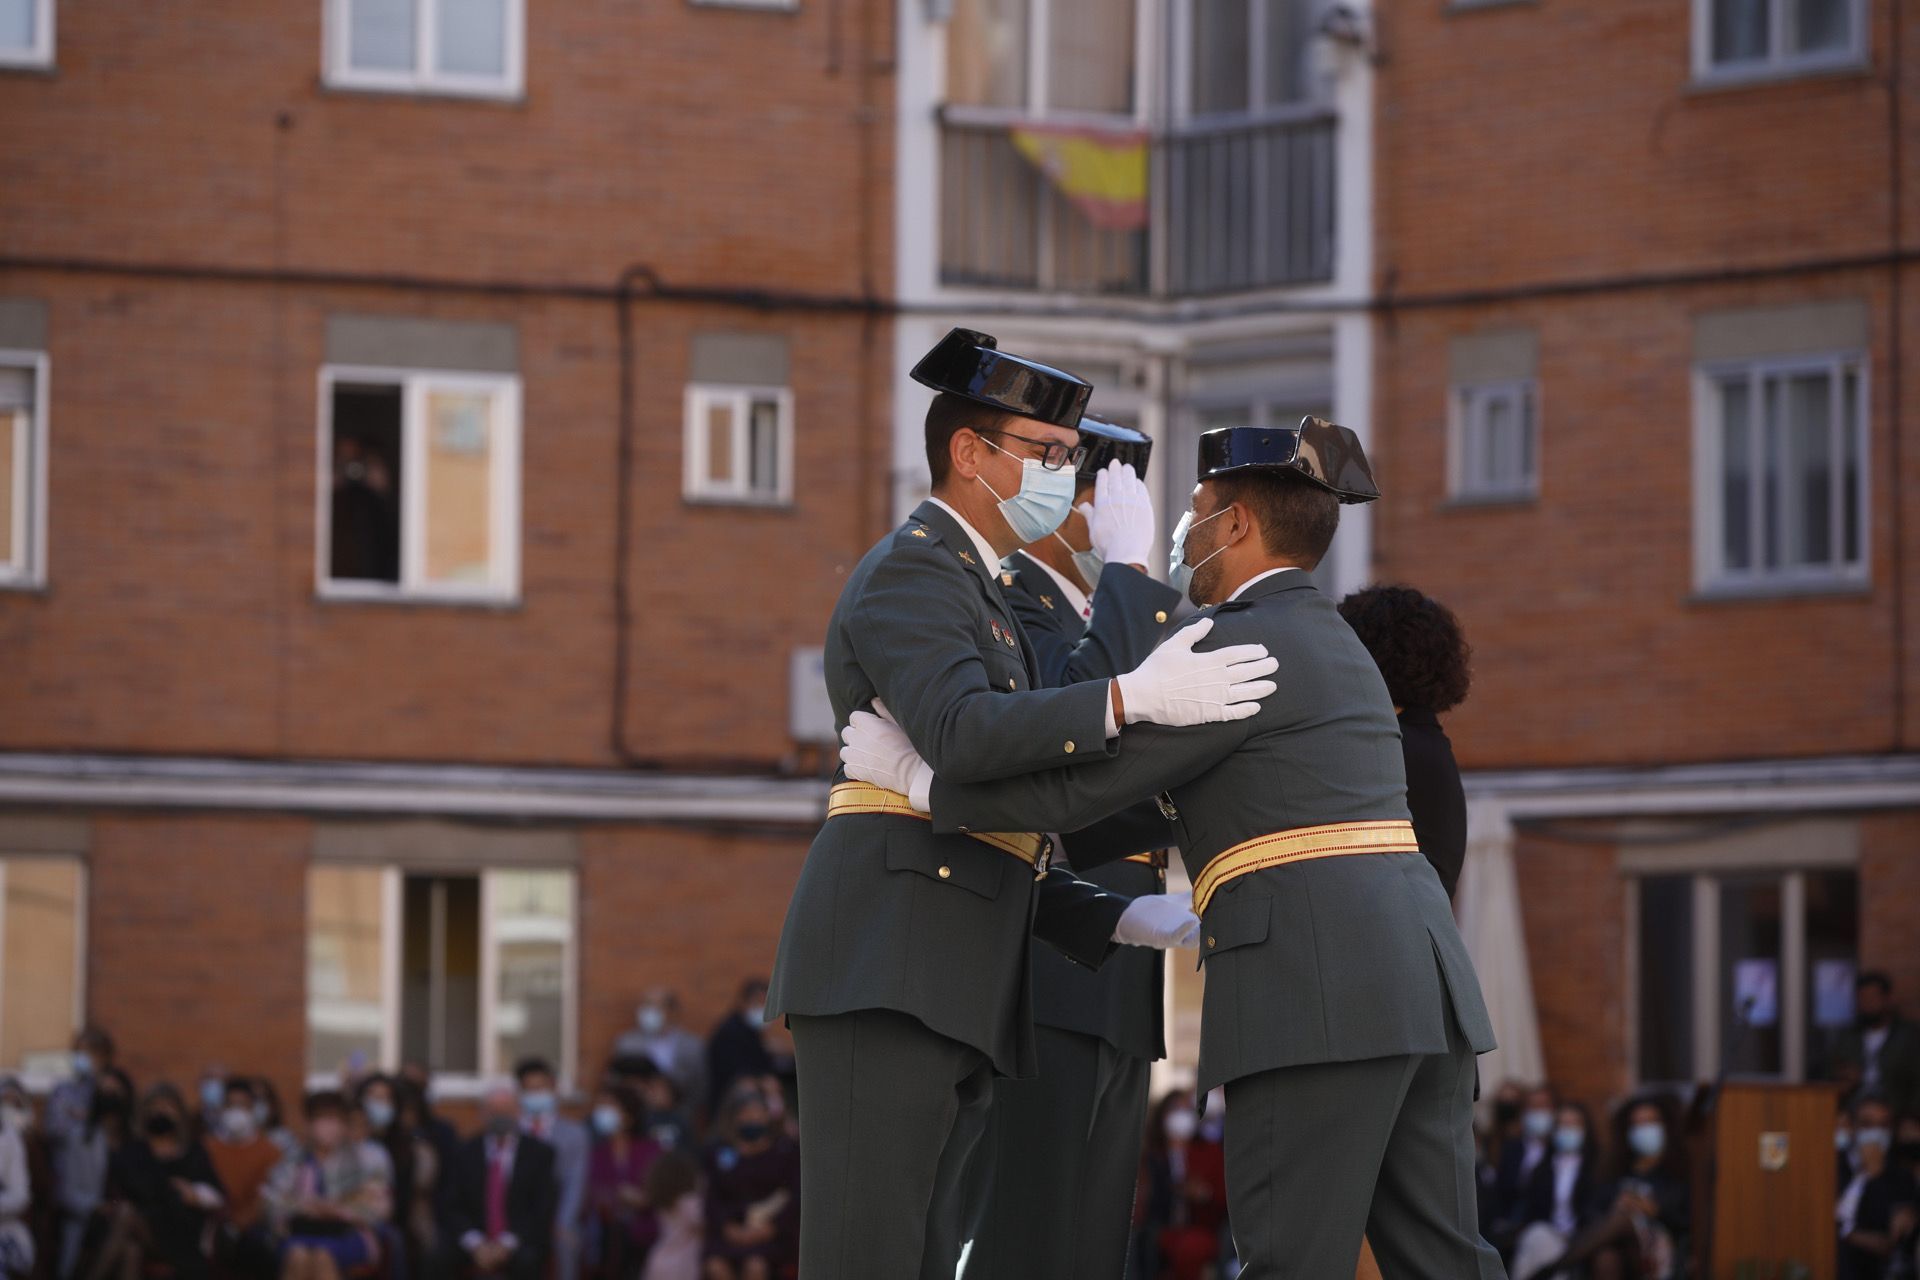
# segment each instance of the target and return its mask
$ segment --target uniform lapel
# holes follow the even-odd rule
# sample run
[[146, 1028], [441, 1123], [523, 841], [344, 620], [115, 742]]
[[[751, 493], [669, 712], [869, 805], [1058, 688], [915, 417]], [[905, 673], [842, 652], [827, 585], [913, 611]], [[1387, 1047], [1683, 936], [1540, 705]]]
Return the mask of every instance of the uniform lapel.
[[1002, 592], [999, 581], [1000, 565], [983, 563], [972, 536], [961, 523], [940, 506], [929, 501], [921, 504], [913, 514], [912, 519], [931, 528], [940, 534], [944, 545], [955, 555], [979, 585], [994, 617], [1014, 638], [1031, 687], [1037, 685], [1037, 672], [1030, 646]]

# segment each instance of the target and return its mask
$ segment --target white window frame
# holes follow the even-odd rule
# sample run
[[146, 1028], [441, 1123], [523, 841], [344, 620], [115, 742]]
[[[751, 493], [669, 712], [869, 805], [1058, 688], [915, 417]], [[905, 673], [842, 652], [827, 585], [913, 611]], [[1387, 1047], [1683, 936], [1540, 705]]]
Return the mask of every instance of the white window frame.
[[1155, 0], [1133, 0], [1136, 39], [1133, 53], [1134, 99], [1131, 110], [1125, 113], [1079, 110], [1057, 110], [1051, 106], [1050, 62], [1051, 0], [1028, 0], [1025, 45], [1025, 102], [1012, 107], [947, 104], [941, 110], [957, 122], [976, 124], [1010, 123], [1032, 120], [1066, 123], [1080, 121], [1112, 128], [1117, 122], [1145, 129], [1151, 118], [1151, 106], [1161, 76], [1159, 43], [1153, 38], [1157, 16]]
[[1327, 115], [1330, 105], [1323, 100], [1324, 80], [1312, 71], [1315, 55], [1308, 53], [1309, 70], [1316, 81], [1311, 87], [1321, 91], [1294, 103], [1267, 104], [1267, 59], [1264, 55], [1269, 5], [1265, 0], [1240, 0], [1250, 8], [1248, 50], [1249, 64], [1248, 105], [1240, 110], [1198, 112], [1194, 110], [1192, 60], [1194, 37], [1194, 0], [1169, 0], [1172, 11], [1169, 76], [1174, 119], [1182, 126], [1256, 123], [1318, 118]]
[[1851, 5], [1853, 45], [1845, 50], [1808, 53], [1793, 52], [1789, 35], [1797, 21], [1793, 0], [1769, 0], [1771, 7], [1769, 27], [1771, 48], [1765, 58], [1720, 64], [1713, 59], [1712, 36], [1713, 7], [1718, 0], [1692, 0], [1693, 73], [1696, 81], [1704, 84], [1731, 83], [1782, 78], [1865, 67], [1868, 59], [1867, 24], [1869, 16], [1867, 0], [1842, 0]]
[[351, 0], [323, 0], [323, 81], [328, 87], [378, 92], [518, 100], [525, 95], [525, 0], [505, 0], [503, 75], [497, 77], [442, 71], [435, 66], [440, 0], [409, 0], [415, 7], [415, 67], [410, 71], [361, 69], [351, 66]]
[[35, 380], [31, 427], [27, 433], [14, 433], [13, 473], [17, 491], [13, 494], [11, 544], [24, 552], [18, 563], [0, 563], [0, 589], [36, 589], [45, 585], [48, 493], [48, 387], [50, 362], [45, 351], [0, 349], [0, 367], [28, 369]]
[[1782, 923], [1779, 984], [1782, 1081], [1796, 1083], [1806, 1080], [1807, 1019], [1811, 1016], [1806, 977], [1806, 876], [1813, 872], [1849, 870], [1860, 874], [1855, 852], [1825, 853], [1815, 849], [1798, 852], [1790, 866], [1739, 857], [1683, 858], [1668, 866], [1651, 859], [1625, 869], [1631, 890], [1626, 894], [1627, 1014], [1629, 1073], [1636, 1087], [1690, 1082], [1645, 1079], [1641, 1074], [1639, 958], [1641, 954], [1640, 879], [1650, 876], [1685, 876], [1691, 878], [1692, 1031], [1693, 1080], [1720, 1078], [1722, 1067], [1720, 1028], [1720, 896], [1723, 880], [1779, 875], [1781, 884]]
[[[5, 963], [6, 879], [10, 864], [31, 859], [73, 862], [76, 871], [75, 970], [74, 1002], [70, 1021], [72, 1031], [77, 1032], [85, 1023], [85, 999], [87, 988], [89, 869], [85, 859], [77, 856], [31, 853], [21, 854], [0, 852], [0, 967]], [[43, 1094], [66, 1078], [63, 1074], [36, 1074], [26, 1069], [26, 1064], [0, 1063], [4, 1070], [17, 1073], [23, 1085], [32, 1093]], [[5, 984], [0, 980], [0, 1025], [4, 1024], [5, 1013], [4, 1002]]]
[[[1694, 367], [1694, 538], [1696, 591], [1708, 595], [1770, 594], [1860, 588], [1870, 584], [1872, 558], [1872, 497], [1870, 363], [1865, 351], [1848, 350], [1789, 357], [1773, 357], [1711, 362]], [[1718, 382], [1731, 374], [1748, 376], [1755, 431], [1752, 444], [1757, 459], [1766, 404], [1760, 390], [1769, 379], [1819, 371], [1831, 377], [1832, 421], [1841, 425], [1844, 375], [1851, 369], [1858, 383], [1859, 483], [1859, 563], [1817, 567], [1800, 566], [1769, 569], [1759, 563], [1763, 558], [1764, 513], [1759, 503], [1750, 503], [1750, 543], [1755, 565], [1747, 570], [1728, 570], [1724, 560], [1722, 498], [1723, 438]], [[1836, 493], [1832, 504], [1833, 546], [1837, 555], [1844, 544], [1843, 506], [1838, 497], [1842, 469], [1834, 466], [1832, 480]]]
[[[708, 383], [689, 383], [684, 396], [684, 449], [683, 496], [689, 502], [768, 506], [784, 506], [792, 503], [794, 439], [794, 400], [790, 388], [763, 385]], [[777, 484], [773, 492], [757, 492], [750, 487], [751, 404], [756, 400], [773, 400], [777, 408]], [[731, 403], [734, 423], [733, 457], [736, 461], [736, 476], [732, 483], [717, 482], [709, 477], [707, 421], [709, 409], [722, 402]]]
[[[496, 872], [564, 872], [572, 878], [572, 892], [568, 898], [567, 932], [562, 961], [564, 973], [560, 1054], [555, 1066], [557, 1083], [563, 1092], [570, 1091], [577, 1076], [579, 1036], [580, 872], [576, 867], [514, 866], [479, 868], [408, 867], [382, 866], [380, 935], [382, 1024], [377, 1065], [394, 1071], [400, 1064], [402, 993], [403, 897], [405, 879], [410, 873], [440, 877], [477, 876], [480, 882], [480, 999], [478, 1011], [478, 1069], [474, 1072], [436, 1073], [431, 1081], [437, 1098], [478, 1098], [492, 1083], [508, 1077], [514, 1063], [500, 1061], [495, 1036], [498, 965], [492, 910]], [[339, 1086], [337, 1071], [308, 1071], [308, 1090]]]
[[[1450, 394], [1449, 436], [1449, 492], [1452, 500], [1463, 503], [1493, 503], [1526, 501], [1538, 498], [1541, 466], [1541, 405], [1538, 379], [1523, 379], [1512, 381], [1455, 385]], [[1503, 486], [1472, 475], [1469, 464], [1472, 446], [1486, 429], [1485, 414], [1488, 406], [1499, 399], [1511, 402], [1531, 435], [1530, 468], [1512, 484]]]
[[29, 0], [34, 8], [34, 29], [37, 37], [32, 45], [22, 48], [0, 46], [0, 67], [41, 69], [53, 67], [55, 58], [55, 6], [52, 0]]
[[[511, 604], [519, 600], [521, 527], [520, 518], [522, 407], [521, 384], [518, 375], [329, 364], [320, 370], [316, 475], [316, 591], [324, 599], [437, 601], [450, 603]], [[402, 387], [400, 574], [399, 583], [330, 578], [333, 389], [337, 383], [382, 383]], [[424, 579], [426, 513], [425, 492], [425, 400], [430, 392], [442, 390], [484, 392], [494, 397], [489, 519], [491, 576], [486, 583], [431, 583]]]

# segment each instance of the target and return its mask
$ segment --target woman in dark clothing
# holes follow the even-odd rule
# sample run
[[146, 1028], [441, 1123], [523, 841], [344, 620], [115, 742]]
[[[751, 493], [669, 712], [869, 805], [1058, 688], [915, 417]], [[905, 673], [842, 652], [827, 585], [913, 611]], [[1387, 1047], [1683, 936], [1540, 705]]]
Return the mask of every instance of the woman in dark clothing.
[[208, 1270], [213, 1216], [224, 1206], [224, 1193], [209, 1155], [189, 1129], [185, 1104], [178, 1091], [165, 1084], [150, 1089], [143, 1102], [139, 1138], [127, 1142], [111, 1159], [107, 1196], [114, 1204], [108, 1238], [94, 1269], [96, 1275], [137, 1277], [155, 1272], [185, 1280], [206, 1276]]
[[1675, 1110], [1667, 1099], [1644, 1097], [1627, 1101], [1614, 1116], [1612, 1177], [1601, 1184], [1592, 1205], [1595, 1220], [1578, 1235], [1567, 1253], [1547, 1275], [1576, 1274], [1582, 1265], [1593, 1280], [1625, 1280], [1632, 1276], [1650, 1280], [1678, 1280], [1686, 1265], [1691, 1213], [1691, 1186]]
[[709, 1153], [707, 1169], [705, 1280], [773, 1280], [798, 1265], [800, 1160], [796, 1143], [773, 1130], [763, 1092], [748, 1082], [730, 1093], [722, 1113], [723, 1140]]
[[1438, 715], [1462, 703], [1470, 688], [1470, 651], [1456, 617], [1444, 605], [1407, 586], [1379, 586], [1352, 593], [1339, 604], [1339, 611], [1364, 644], [1380, 670], [1397, 711], [1401, 727], [1409, 809], [1420, 848], [1432, 864], [1451, 899], [1456, 889], [1465, 855], [1467, 828], [1465, 800], [1458, 767]]

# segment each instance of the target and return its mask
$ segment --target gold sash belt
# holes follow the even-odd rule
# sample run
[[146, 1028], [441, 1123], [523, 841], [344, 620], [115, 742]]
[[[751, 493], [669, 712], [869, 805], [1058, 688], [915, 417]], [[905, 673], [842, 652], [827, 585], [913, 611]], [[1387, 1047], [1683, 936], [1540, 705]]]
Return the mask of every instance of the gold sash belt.
[[1411, 824], [1403, 819], [1328, 824], [1285, 831], [1255, 838], [1228, 849], [1209, 862], [1193, 885], [1193, 910], [1203, 915], [1214, 894], [1225, 884], [1244, 875], [1277, 866], [1329, 857], [1382, 853], [1420, 853]]
[[[930, 815], [916, 810], [906, 796], [872, 784], [850, 781], [836, 784], [829, 790], [828, 818], [860, 814], [878, 814], [908, 817], [930, 822]], [[1033, 833], [970, 832], [969, 836], [1015, 857], [1032, 867], [1037, 879], [1046, 875], [1053, 843], [1047, 836]]]

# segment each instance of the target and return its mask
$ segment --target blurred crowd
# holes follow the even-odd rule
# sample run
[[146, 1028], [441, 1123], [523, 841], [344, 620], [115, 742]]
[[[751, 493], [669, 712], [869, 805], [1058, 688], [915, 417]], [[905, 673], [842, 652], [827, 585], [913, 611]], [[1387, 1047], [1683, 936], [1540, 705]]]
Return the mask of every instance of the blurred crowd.
[[436, 1280], [778, 1280], [794, 1276], [798, 1252], [799, 1162], [791, 1111], [792, 1063], [777, 1030], [761, 1026], [766, 984], [753, 979], [742, 985], [735, 1007], [705, 1039], [681, 1025], [672, 993], [651, 992], [576, 1116], [562, 1111], [553, 1064], [534, 1057], [517, 1063], [512, 1080], [460, 1101], [461, 1125], [430, 1096], [426, 1067], [412, 1062], [393, 1075], [351, 1068], [288, 1111], [270, 1079], [210, 1065], [191, 1087], [132, 1079], [105, 1028], [87, 1027], [75, 1038], [71, 1074], [38, 1104], [18, 1080], [0, 1077], [0, 1273], [37, 1280]]

